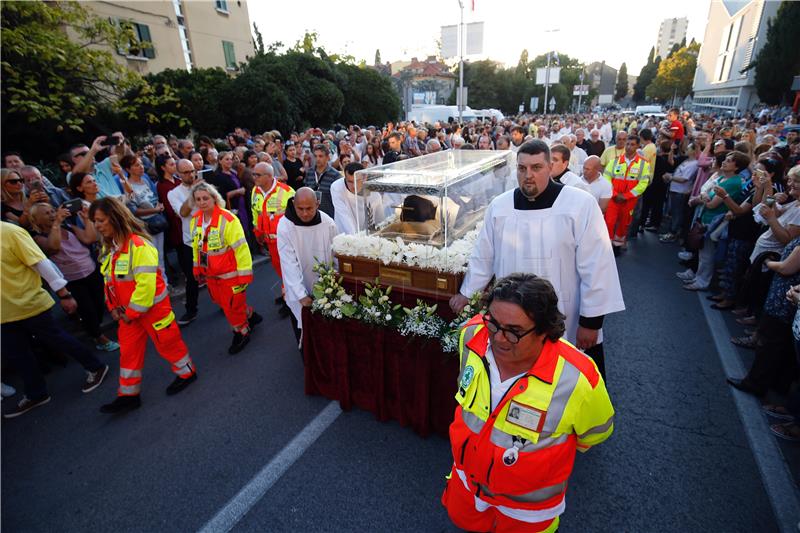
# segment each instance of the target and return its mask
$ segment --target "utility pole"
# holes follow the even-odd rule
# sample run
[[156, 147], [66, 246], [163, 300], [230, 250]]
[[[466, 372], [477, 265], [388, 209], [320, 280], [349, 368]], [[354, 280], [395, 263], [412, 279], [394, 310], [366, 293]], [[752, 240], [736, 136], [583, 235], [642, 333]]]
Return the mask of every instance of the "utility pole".
[[547, 106], [549, 90], [549, 80], [550, 68], [551, 52], [548, 52], [547, 57], [546, 71], [545, 80], [545, 92], [543, 108], [543, 114], [547, 115]]
[[578, 108], [577, 112], [581, 114], [581, 109], [582, 95], [583, 89], [584, 71], [583, 66], [581, 71], [580, 78], [579, 93], [578, 104]]
[[464, 49], [464, 16], [463, 18], [464, 8], [462, 0], [458, 0], [460, 11], [459, 38], [459, 49], [460, 53], [459, 70], [459, 86], [457, 102], [458, 106], [459, 125], [463, 122], [462, 117], [464, 105], [463, 100], [464, 60], [463, 62]]

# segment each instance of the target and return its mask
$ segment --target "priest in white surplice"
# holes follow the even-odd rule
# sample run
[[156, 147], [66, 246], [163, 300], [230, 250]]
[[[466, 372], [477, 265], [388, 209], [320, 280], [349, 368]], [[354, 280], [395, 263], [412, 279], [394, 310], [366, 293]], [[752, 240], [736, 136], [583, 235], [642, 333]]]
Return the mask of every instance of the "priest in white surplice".
[[517, 172], [519, 187], [493, 199], [486, 211], [484, 224], [469, 262], [468, 269], [459, 293], [449, 303], [456, 313], [463, 308], [469, 296], [484, 289], [493, 277], [500, 278], [516, 272], [532, 273], [549, 280], [557, 292], [559, 309], [566, 315], [566, 338], [593, 358], [604, 375], [601, 323], [606, 314], [625, 310], [616, 265], [604, 220], [597, 202], [591, 194], [573, 187], [568, 187], [551, 180], [550, 148], [542, 141], [532, 140], [521, 146], [517, 154]]
[[359, 163], [351, 163], [346, 166], [344, 178], [335, 181], [330, 187], [330, 191], [334, 209], [334, 219], [338, 230], [342, 233], [350, 235], [357, 233], [361, 229], [372, 229], [385, 218], [383, 203], [380, 195], [374, 192], [366, 193], [364, 187], [365, 177], [356, 178], [355, 173], [365, 167]]
[[312, 289], [319, 276], [312, 270], [317, 262], [332, 262], [332, 240], [339, 233], [333, 220], [325, 213], [319, 210], [319, 202], [313, 190], [307, 187], [303, 187], [297, 190], [295, 197], [289, 200], [284, 217], [280, 220], [277, 230], [277, 241], [285, 290], [285, 300], [292, 312], [291, 320], [296, 336], [299, 342], [302, 325], [302, 306], [310, 306], [312, 302]]

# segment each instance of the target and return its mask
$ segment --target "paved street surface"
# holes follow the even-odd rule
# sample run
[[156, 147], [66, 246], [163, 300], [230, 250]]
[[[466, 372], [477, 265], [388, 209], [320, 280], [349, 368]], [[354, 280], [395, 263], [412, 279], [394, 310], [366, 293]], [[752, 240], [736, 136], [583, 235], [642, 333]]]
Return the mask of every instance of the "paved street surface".
[[[167, 364], [150, 350], [144, 372], [142, 408], [123, 417], [111, 418], [98, 412], [98, 407], [115, 396], [117, 362], [113, 354], [102, 356], [113, 368], [104, 386], [88, 395], [80, 394], [83, 370], [73, 362], [47, 376], [52, 402], [20, 418], [2, 421], [2, 524], [5, 531], [112, 531], [117, 532], [196, 531], [204, 527], [275, 457], [282, 475], [261, 486], [269, 489], [235, 525], [233, 531], [455, 531], [438, 501], [451, 460], [447, 441], [438, 437], [424, 439], [395, 423], [378, 423], [369, 412], [355, 411], [339, 414], [294, 463], [283, 460], [294, 451], [287, 444], [332, 403], [326, 399], [303, 395], [303, 367], [288, 320], [279, 321], [269, 290], [276, 278], [268, 265], [260, 266], [249, 299], [265, 317], [248, 349], [233, 357], [226, 352], [231, 337], [223, 316], [203, 292], [199, 319], [183, 331], [200, 373], [198, 382], [174, 398], [163, 394], [172, 377]], [[606, 321], [608, 388], [617, 411], [616, 430], [610, 440], [577, 459], [561, 527], [562, 532], [775, 531], [779, 528], [697, 295], [678, 289], [675, 247], [661, 245], [649, 234], [618, 261], [628, 310]], [[797, 448], [785, 447], [784, 451], [796, 467]], [[768, 431], [766, 419], [760, 420], [761, 430]]]

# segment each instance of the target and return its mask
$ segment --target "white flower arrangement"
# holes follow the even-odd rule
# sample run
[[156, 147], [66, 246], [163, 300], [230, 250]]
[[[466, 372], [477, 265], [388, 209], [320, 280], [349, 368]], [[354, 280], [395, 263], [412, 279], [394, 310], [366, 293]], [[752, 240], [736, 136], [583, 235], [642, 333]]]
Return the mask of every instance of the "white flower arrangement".
[[342, 278], [337, 276], [332, 263], [317, 263], [312, 269], [320, 276], [312, 291], [313, 295], [312, 312], [318, 312], [327, 318], [338, 319], [356, 317], [358, 308], [352, 296], [347, 293], [341, 284]]
[[376, 279], [375, 285], [367, 283], [365, 286], [364, 292], [359, 298], [359, 309], [357, 314], [357, 318], [366, 323], [382, 326], [387, 326], [395, 324], [398, 318], [397, 313], [401, 306], [398, 304], [393, 306], [389, 296], [393, 287], [390, 286], [385, 289], [379, 286]]
[[438, 338], [446, 326], [445, 322], [441, 317], [436, 314], [437, 305], [430, 306], [421, 300], [417, 300], [417, 305], [413, 308], [403, 308], [404, 315], [401, 320], [398, 326], [399, 333], [404, 336], [414, 335], [423, 337]]
[[400, 236], [392, 240], [374, 235], [367, 235], [363, 232], [353, 235], [340, 234], [333, 239], [333, 250], [336, 254], [351, 257], [362, 257], [379, 261], [385, 265], [394, 264], [403, 264], [440, 272], [459, 273], [466, 272], [469, 258], [473, 250], [481, 228], [481, 224], [448, 246], [440, 248], [434, 246], [411, 242], [406, 243]]
[[481, 311], [481, 300], [483, 296], [481, 292], [475, 292], [470, 298], [468, 303], [456, 317], [444, 328], [440, 337], [443, 352], [448, 353], [457, 352], [459, 347], [460, 332], [465, 323], [477, 313]]

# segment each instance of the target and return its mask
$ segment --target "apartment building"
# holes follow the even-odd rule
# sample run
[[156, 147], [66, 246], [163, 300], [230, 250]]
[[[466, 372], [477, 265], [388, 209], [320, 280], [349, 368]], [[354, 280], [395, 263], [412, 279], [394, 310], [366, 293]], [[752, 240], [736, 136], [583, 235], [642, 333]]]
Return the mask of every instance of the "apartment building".
[[[142, 74], [156, 73], [165, 69], [184, 69], [220, 67], [234, 73], [238, 64], [254, 54], [254, 44], [251, 32], [251, 24], [246, 0], [146, 0], [142, 1], [89, 1], [81, 3], [98, 16], [107, 18], [116, 24], [125, 25], [131, 28], [135, 36], [130, 45], [113, 51], [119, 63]], [[140, 46], [139, 42], [149, 42], [152, 46]]]
[[686, 36], [688, 24], [688, 18], [682, 17], [680, 18], [670, 18], [662, 20], [659, 30], [658, 39], [656, 47], [656, 54], [665, 59], [674, 45], [681, 43]]

